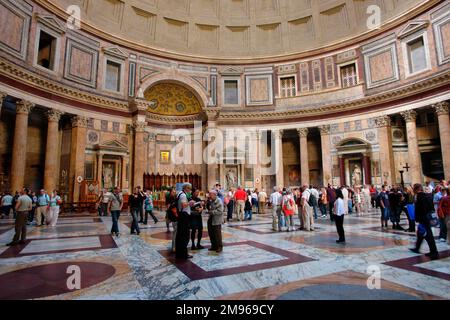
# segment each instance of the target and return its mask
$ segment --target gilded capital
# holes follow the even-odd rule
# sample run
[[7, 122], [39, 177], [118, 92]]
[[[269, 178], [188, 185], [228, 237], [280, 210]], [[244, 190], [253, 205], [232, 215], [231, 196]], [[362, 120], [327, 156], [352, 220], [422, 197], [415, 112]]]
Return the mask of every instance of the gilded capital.
[[76, 127], [85, 128], [87, 127], [88, 119], [87, 117], [79, 116], [75, 116], [71, 119], [72, 127], [74, 128]]
[[309, 130], [308, 128], [299, 128], [298, 130], [297, 128], [298, 135], [299, 133], [300, 138], [306, 138], [308, 136]]
[[438, 116], [443, 115], [448, 115], [449, 113], [449, 106], [450, 106], [449, 102], [445, 101], [432, 105], [435, 110]]
[[390, 126], [391, 126], [391, 120], [390, 116], [386, 115], [385, 116], [381, 116], [375, 119], [376, 126], [379, 128]]
[[135, 132], [137, 132], [141, 133], [145, 131], [146, 123], [145, 121], [139, 121], [135, 120], [134, 122], [133, 120], [133, 125], [132, 125]]
[[48, 120], [48, 121], [59, 122], [60, 119], [63, 114], [63, 112], [57, 110], [51, 109], [46, 112], [46, 113]]
[[329, 125], [321, 125], [323, 126], [319, 126], [319, 128], [321, 135], [329, 135], [331, 132], [331, 126]]
[[417, 112], [414, 110], [406, 110], [408, 111], [401, 112], [401, 116], [405, 119], [406, 122], [415, 122], [417, 118]]
[[34, 107], [36, 105], [26, 100], [18, 100], [16, 104], [16, 113], [19, 114], [26, 114], [28, 115]]

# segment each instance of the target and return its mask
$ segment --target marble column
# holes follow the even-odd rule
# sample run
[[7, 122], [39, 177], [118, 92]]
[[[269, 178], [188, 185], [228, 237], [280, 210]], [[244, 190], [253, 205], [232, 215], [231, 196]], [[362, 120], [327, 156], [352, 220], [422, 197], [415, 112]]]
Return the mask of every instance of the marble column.
[[11, 192], [19, 191], [20, 189], [24, 187], [24, 181], [26, 166], [27, 145], [28, 125], [28, 120], [29, 114], [34, 106], [32, 103], [24, 100], [19, 100], [16, 105], [16, 116], [12, 155], [11, 164]]
[[132, 190], [127, 190], [128, 188], [127, 184], [126, 186], [127, 176], [127, 162], [128, 158], [124, 156], [122, 156], [121, 159], [121, 180], [120, 187], [122, 190], [122, 192], [130, 191]]
[[391, 185], [396, 182], [395, 179], [395, 166], [394, 162], [392, 142], [391, 123], [391, 119], [387, 114], [386, 116], [382, 116], [375, 119], [375, 122], [378, 129], [378, 136], [380, 151], [379, 150], [381, 167], [382, 177], [382, 183], [387, 182], [388, 185]]
[[100, 188], [103, 188], [102, 174], [103, 168], [103, 154], [98, 154], [97, 157], [97, 178], [96, 178], [99, 184]]
[[299, 135], [300, 149], [300, 159], [301, 177], [301, 181], [302, 185], [305, 184], [310, 184], [309, 158], [308, 153], [308, 143], [307, 136], [308, 138], [309, 129], [307, 128], [302, 128], [297, 130]]
[[283, 130], [274, 130], [273, 133], [273, 137], [275, 140], [274, 146], [274, 150], [272, 150], [272, 159], [275, 159], [275, 165], [276, 185], [279, 187], [284, 187], [284, 174], [283, 151], [282, 139], [283, 135]]
[[1, 118], [1, 113], [4, 99], [8, 96], [7, 95], [5, 92], [0, 92], [0, 116]]
[[133, 183], [132, 188], [139, 186], [143, 187], [143, 178], [145, 171], [146, 166], [145, 141], [144, 143], [146, 122], [142, 121], [133, 121], [134, 135], [134, 158], [133, 179]]
[[261, 158], [261, 154], [260, 156], [261, 150], [261, 131], [256, 129], [255, 134], [255, 142], [256, 148], [255, 152], [256, 154], [255, 159], [254, 159], [256, 163], [253, 164], [254, 168], [254, 180], [255, 188], [258, 188], [258, 190], [261, 190], [262, 186], [262, 179]]
[[322, 160], [322, 168], [323, 184], [325, 187], [329, 184], [332, 184], [332, 164], [330, 136], [330, 125], [324, 125], [319, 127], [320, 132], [321, 136]]
[[443, 160], [444, 174], [446, 180], [450, 180], [450, 128], [449, 109], [450, 103], [446, 102], [441, 102], [433, 106], [436, 111], [438, 118], [441, 146], [442, 156]]
[[341, 186], [346, 185], [346, 177], [345, 162], [345, 158], [343, 157], [339, 157], [340, 176], [340, 184]]
[[417, 112], [413, 110], [408, 110], [401, 113], [402, 117], [405, 119], [408, 144], [408, 163], [411, 168], [410, 173], [411, 184], [419, 183], [423, 183], [422, 172], [421, 157], [418, 144], [416, 122], [417, 116]]
[[57, 186], [58, 172], [58, 163], [59, 129], [59, 121], [62, 115], [62, 112], [53, 109], [47, 111], [48, 125], [46, 147], [45, 161], [44, 176], [44, 189], [48, 192], [55, 190]]
[[368, 154], [364, 154], [363, 157], [362, 166], [363, 164], [364, 177], [365, 179], [364, 184], [369, 185], [373, 184], [372, 183], [371, 166], [371, 162], [370, 157]]
[[75, 202], [80, 202], [80, 190], [81, 184], [78, 180], [80, 176], [84, 180], [85, 170], [85, 153], [86, 145], [87, 123], [88, 118], [81, 116], [76, 116], [71, 119], [72, 126], [71, 139], [70, 168], [69, 181], [69, 197], [70, 201]]

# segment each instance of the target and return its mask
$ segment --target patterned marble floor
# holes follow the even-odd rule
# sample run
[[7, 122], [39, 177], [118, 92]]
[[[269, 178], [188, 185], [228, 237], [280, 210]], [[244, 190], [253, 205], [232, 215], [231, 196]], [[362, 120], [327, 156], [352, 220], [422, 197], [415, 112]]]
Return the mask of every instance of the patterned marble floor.
[[[177, 299], [196, 300], [261, 299], [300, 300], [330, 299], [335, 300], [371, 300], [450, 299], [450, 246], [445, 243], [436, 242], [441, 255], [441, 260], [431, 261], [424, 255], [428, 249], [424, 242], [421, 256], [407, 250], [414, 244], [415, 236], [406, 232], [380, 229], [377, 210], [363, 217], [346, 216], [345, 228], [348, 241], [346, 245], [335, 244], [337, 234], [331, 221], [318, 219], [315, 232], [272, 232], [270, 215], [254, 216], [253, 221], [228, 223], [223, 228], [224, 250], [222, 254], [212, 253], [206, 250], [192, 251], [194, 258], [186, 262], [177, 262], [170, 253], [171, 234], [166, 232], [165, 223], [152, 224], [143, 228], [140, 237], [129, 235], [130, 217], [125, 215], [120, 218], [121, 238], [112, 238], [109, 233], [112, 222], [110, 217], [70, 216], [60, 219], [57, 227], [28, 227], [28, 238], [25, 244], [12, 248], [4, 246], [11, 240], [14, 232], [12, 220], [0, 220], [0, 299], [80, 299], [84, 300], [149, 299], [154, 300]], [[79, 287], [75, 286], [74, 274], [80, 274]], [[209, 240], [205, 231], [203, 245], [209, 246]], [[376, 289], [369, 289], [368, 284], [376, 284]], [[156, 213], [162, 222], [163, 213]]]

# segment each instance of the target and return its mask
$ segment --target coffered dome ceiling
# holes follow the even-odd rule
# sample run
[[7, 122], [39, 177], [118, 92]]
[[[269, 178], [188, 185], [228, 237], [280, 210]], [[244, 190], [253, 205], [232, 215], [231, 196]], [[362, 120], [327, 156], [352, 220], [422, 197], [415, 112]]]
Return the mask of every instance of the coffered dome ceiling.
[[382, 23], [387, 24], [397, 19], [416, 7], [429, 1], [427, 0], [94, 0], [38, 0], [61, 14], [72, 4], [80, 7], [85, 29], [100, 34], [104, 37], [139, 45], [156, 53], [185, 58], [209, 58], [213, 61], [224, 59], [232, 59], [279, 58], [335, 44], [367, 33], [367, 6], [378, 5], [382, 13]]

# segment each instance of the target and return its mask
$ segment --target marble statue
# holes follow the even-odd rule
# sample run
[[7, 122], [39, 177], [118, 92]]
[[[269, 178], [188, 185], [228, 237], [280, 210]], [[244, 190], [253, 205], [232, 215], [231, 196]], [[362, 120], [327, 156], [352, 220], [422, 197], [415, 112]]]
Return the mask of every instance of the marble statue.
[[361, 178], [362, 174], [361, 170], [358, 165], [355, 165], [352, 175], [352, 180], [353, 186], [360, 186], [362, 184], [362, 180]]
[[237, 186], [237, 178], [235, 174], [232, 170], [229, 170], [227, 174], [226, 173], [226, 177], [228, 188], [236, 188]]
[[113, 184], [113, 169], [111, 164], [109, 164], [105, 166], [104, 165], [103, 172], [104, 185], [103, 187], [108, 189], [114, 187]]

